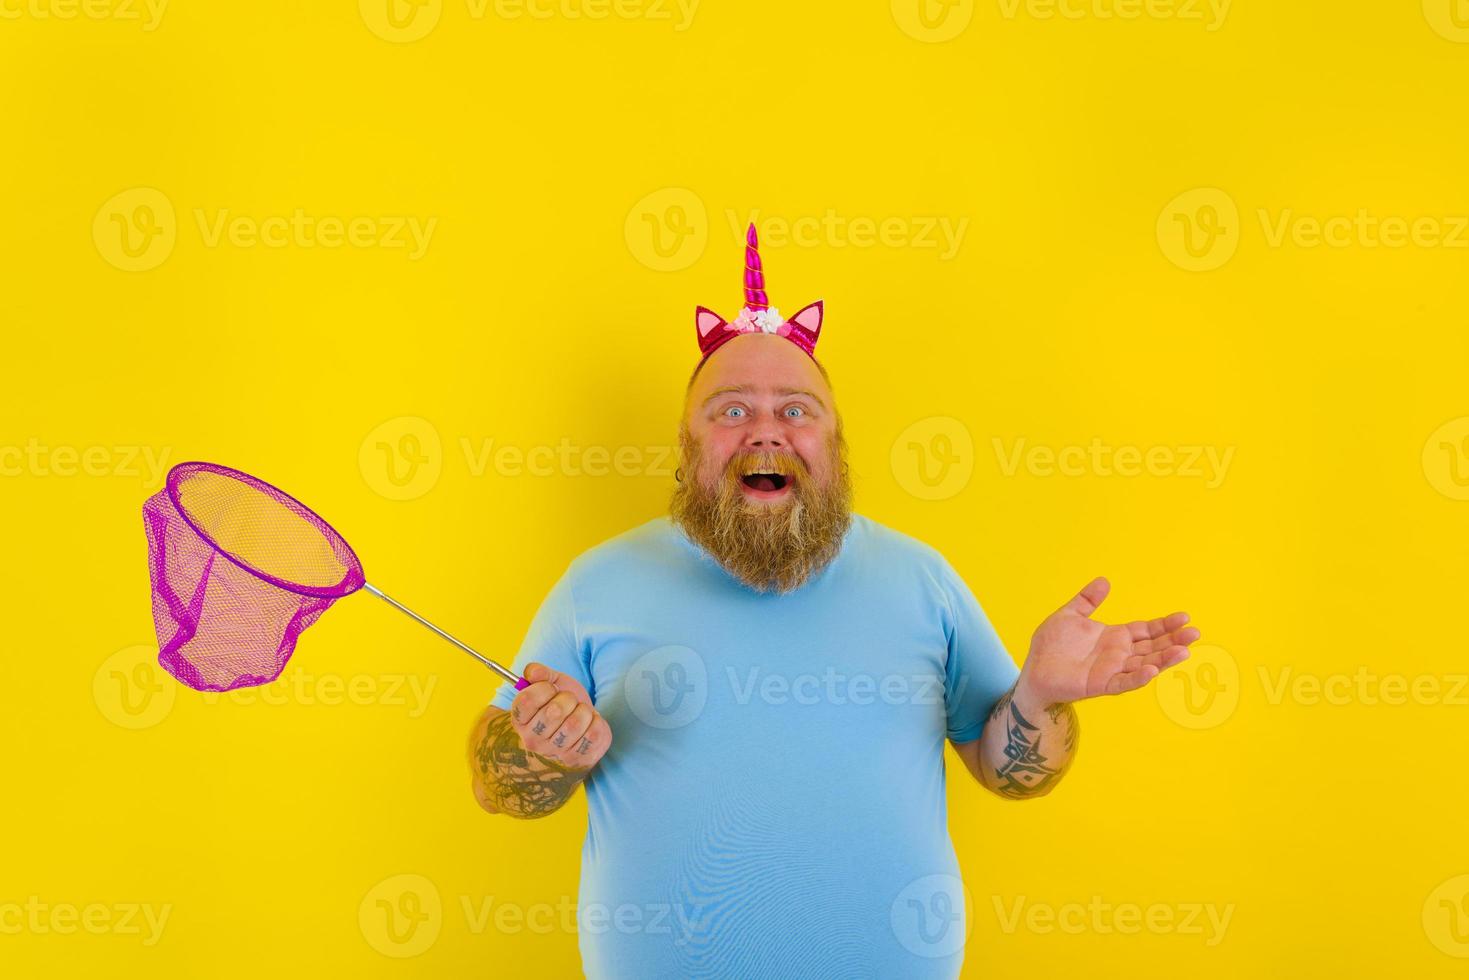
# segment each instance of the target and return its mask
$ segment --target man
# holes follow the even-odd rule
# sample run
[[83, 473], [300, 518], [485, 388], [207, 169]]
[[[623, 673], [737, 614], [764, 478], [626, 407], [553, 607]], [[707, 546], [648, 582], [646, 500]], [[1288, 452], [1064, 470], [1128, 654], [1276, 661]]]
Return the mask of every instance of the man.
[[816, 302], [786, 321], [768, 305], [753, 226], [746, 249], [745, 308], [733, 324], [700, 307], [695, 319], [703, 358], [690, 379], [680, 432], [682, 466], [670, 513], [612, 539], [577, 557], [538, 610], [515, 664], [530, 686], [500, 688], [471, 736], [470, 759], [475, 797], [487, 811], [527, 819], [555, 812], [584, 783], [590, 822], [583, 848], [578, 930], [585, 971], [590, 977], [952, 977], [958, 974], [965, 934], [962, 880], [946, 824], [944, 738], [982, 786], [1009, 800], [1046, 795], [1066, 771], [1077, 745], [1076, 700], [1137, 689], [1185, 657], [1199, 634], [1182, 614], [1110, 627], [1091, 618], [1109, 590], [1099, 577], [1041, 624], [1018, 671], [971, 592], [936, 550], [852, 512], [845, 443], [829, 377], [813, 357], [824, 309]]

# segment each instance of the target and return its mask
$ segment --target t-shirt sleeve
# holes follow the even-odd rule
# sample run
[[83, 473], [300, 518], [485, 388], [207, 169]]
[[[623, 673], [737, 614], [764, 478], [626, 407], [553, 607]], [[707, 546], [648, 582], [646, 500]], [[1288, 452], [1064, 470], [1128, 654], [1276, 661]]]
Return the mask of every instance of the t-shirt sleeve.
[[1014, 683], [1020, 673], [978, 601], [958, 574], [944, 560], [938, 578], [947, 599], [944, 624], [948, 648], [945, 687], [948, 738], [957, 744], [980, 738], [985, 721], [996, 702]]
[[[568, 569], [544, 598], [533, 619], [511, 667], [517, 675], [524, 676], [525, 668], [532, 662], [542, 663], [577, 680], [595, 697], [595, 691], [591, 681], [587, 651], [583, 650], [578, 630], [572, 586], [572, 570]], [[517, 692], [513, 683], [504, 680], [488, 704], [508, 710]]]

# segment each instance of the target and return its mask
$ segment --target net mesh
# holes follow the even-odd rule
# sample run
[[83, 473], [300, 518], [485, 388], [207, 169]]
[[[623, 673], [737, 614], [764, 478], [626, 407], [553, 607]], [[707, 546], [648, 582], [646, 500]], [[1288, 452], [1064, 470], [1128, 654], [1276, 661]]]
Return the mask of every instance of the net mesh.
[[215, 464], [192, 462], [173, 467], [162, 490], [145, 501], [143, 511], [149, 550], [153, 617], [160, 647], [159, 662], [176, 679], [198, 690], [219, 691], [266, 683], [278, 677], [294, 651], [298, 637], [337, 600], [361, 588], [365, 581], [360, 562], [346, 541], [318, 515], [286, 493], [245, 473]]

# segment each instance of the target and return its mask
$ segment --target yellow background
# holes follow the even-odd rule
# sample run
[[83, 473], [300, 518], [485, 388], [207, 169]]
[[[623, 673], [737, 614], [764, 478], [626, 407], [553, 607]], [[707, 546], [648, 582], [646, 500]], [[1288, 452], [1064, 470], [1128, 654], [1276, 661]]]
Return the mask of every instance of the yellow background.
[[[151, 28], [141, 1], [0, 0], [3, 406], [0, 583], [10, 632], [0, 667], [0, 730], [6, 750], [0, 906], [104, 907], [117, 929], [0, 931], [2, 972], [159, 976], [484, 976], [504, 967], [575, 976], [576, 934], [492, 917], [575, 900], [585, 802], [530, 824], [482, 815], [467, 789], [463, 738], [496, 678], [365, 594], [343, 601], [306, 635], [282, 682], [245, 697], [204, 698], [153, 668], [141, 501], [158, 487], [144, 460], [216, 459], [275, 480], [329, 516], [363, 555], [370, 580], [502, 660], [511, 657], [539, 600], [574, 554], [663, 510], [672, 482], [662, 461], [694, 358], [693, 305], [736, 313], [742, 224], [759, 211], [772, 302], [787, 312], [826, 299], [825, 355], [848, 426], [860, 511], [939, 547], [970, 583], [1017, 659], [1037, 622], [1095, 573], [1112, 578], [1111, 620], [1189, 609], [1210, 648], [1150, 690], [1086, 704], [1078, 764], [1051, 798], [1015, 805], [986, 795], [949, 755], [950, 823], [971, 897], [966, 977], [1461, 976], [1469, 949], [1463, 628], [1469, 404], [1464, 300], [1469, 12], [1442, 4], [1232, 3], [1222, 21], [1204, 4], [1032, 4], [701, 2], [688, 21], [670, 0], [527, 8], [449, 0], [388, 11], [384, 3], [170, 3]], [[222, 213], [257, 223], [298, 210], [311, 218], [435, 221], [426, 251], [288, 238], [280, 248], [207, 234]], [[997, 907], [1065, 907], [1102, 903], [1233, 908], [1223, 940], [1184, 931], [1005, 926]], [[1216, 482], [1178, 465], [1129, 477], [1089, 462], [1067, 476], [1035, 456], [1004, 466], [1019, 439], [1028, 447], [1199, 447], [1232, 457]], [[582, 465], [519, 466], [498, 448], [630, 449], [630, 475], [588, 475]], [[130, 902], [170, 908], [156, 943], [119, 921]], [[1411, 241], [1385, 244], [1358, 216], [1428, 222]], [[1309, 221], [1335, 219], [1336, 244], [1312, 244]], [[119, 221], [157, 232], [123, 251]], [[1419, 685], [1405, 700], [1363, 676]]]

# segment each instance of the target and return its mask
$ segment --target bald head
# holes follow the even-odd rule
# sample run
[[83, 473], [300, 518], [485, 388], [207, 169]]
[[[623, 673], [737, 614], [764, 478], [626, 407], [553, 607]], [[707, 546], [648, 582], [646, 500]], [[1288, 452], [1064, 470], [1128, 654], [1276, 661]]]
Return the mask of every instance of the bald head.
[[834, 410], [832, 386], [826, 368], [786, 339], [775, 335], [751, 333], [731, 339], [697, 365], [686, 386], [684, 422], [689, 423], [691, 408], [715, 390], [728, 385], [737, 386], [765, 381], [775, 385], [778, 381], [786, 386], [808, 388]]

